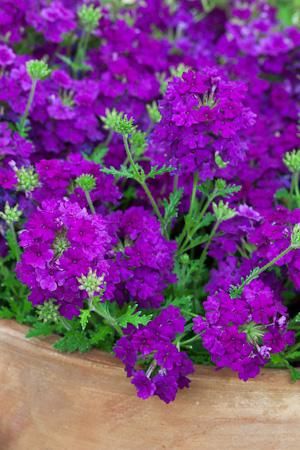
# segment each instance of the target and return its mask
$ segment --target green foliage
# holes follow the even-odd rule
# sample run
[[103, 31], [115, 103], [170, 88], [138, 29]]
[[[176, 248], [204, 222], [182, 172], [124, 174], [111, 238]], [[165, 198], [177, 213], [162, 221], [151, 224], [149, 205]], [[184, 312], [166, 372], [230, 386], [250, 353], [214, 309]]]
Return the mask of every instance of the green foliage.
[[101, 171], [106, 174], [108, 174], [114, 176], [117, 180], [121, 178], [130, 179], [135, 179], [135, 174], [132, 167], [128, 167], [124, 165], [121, 165], [119, 169], [114, 168], [113, 166], [101, 168]]
[[98, 145], [93, 151], [91, 154], [92, 155], [83, 154], [84, 158], [89, 161], [92, 161], [98, 164], [103, 164], [103, 161], [108, 151], [108, 146], [106, 146]]
[[81, 310], [80, 315], [80, 322], [82, 330], [85, 330], [88, 324], [89, 320], [91, 316], [91, 311], [88, 309], [84, 310]]
[[222, 197], [226, 198], [230, 197], [241, 190], [241, 186], [232, 184], [227, 184], [227, 182], [223, 179], [216, 179], [215, 181], [209, 180], [199, 186], [198, 188], [202, 193], [208, 197], [211, 197], [213, 201], [213, 199], [218, 197]]
[[269, 0], [270, 3], [277, 8], [277, 16], [284, 26], [289, 26], [293, 25], [300, 26], [300, 0]]
[[54, 345], [54, 348], [59, 351], [62, 352], [70, 353], [78, 351], [82, 353], [86, 352], [90, 350], [92, 346], [91, 342], [88, 337], [84, 332], [74, 329], [65, 332], [63, 337], [58, 340]]
[[59, 54], [56, 56], [68, 66], [70, 67], [73, 73], [86, 72], [91, 71], [92, 67], [84, 62], [84, 56], [86, 55], [82, 55], [73, 61], [71, 58], [61, 54]]
[[179, 206], [183, 193], [183, 189], [178, 189], [173, 192], [170, 195], [168, 200], [166, 199], [163, 200], [164, 211], [162, 227], [164, 231], [168, 230], [168, 229], [171, 224], [172, 220], [178, 216], [178, 210]]
[[131, 324], [137, 327], [140, 325], [147, 325], [147, 323], [151, 320], [152, 316], [152, 315], [147, 314], [149, 315], [142, 314], [142, 312], [141, 311], [137, 309], [139, 305], [131, 305], [129, 304], [124, 314], [123, 314], [117, 319], [119, 324], [122, 328], [124, 328], [129, 324]]
[[43, 336], [48, 336], [52, 335], [55, 329], [54, 326], [48, 323], [36, 322], [32, 327], [27, 333], [26, 336], [27, 338], [31, 338]]
[[129, 141], [133, 154], [136, 158], [141, 157], [144, 153], [146, 146], [146, 133], [136, 130], [131, 135]]
[[260, 268], [259, 267], [255, 267], [246, 278], [242, 277], [239, 285], [231, 285], [230, 288], [230, 297], [234, 299], [239, 297], [242, 295], [244, 287], [259, 276], [260, 272]]
[[149, 178], [153, 179], [162, 174], [171, 172], [175, 169], [172, 167], [168, 167], [164, 166], [160, 168], [156, 166], [152, 166], [149, 172], [145, 173], [144, 169], [137, 163], [135, 163], [135, 167], [131, 166], [128, 167], [122, 164], [119, 169], [117, 169], [111, 166], [109, 168], [105, 167], [101, 168], [101, 172], [112, 175], [117, 179], [123, 178], [128, 179], [133, 179], [140, 183], [144, 183]]

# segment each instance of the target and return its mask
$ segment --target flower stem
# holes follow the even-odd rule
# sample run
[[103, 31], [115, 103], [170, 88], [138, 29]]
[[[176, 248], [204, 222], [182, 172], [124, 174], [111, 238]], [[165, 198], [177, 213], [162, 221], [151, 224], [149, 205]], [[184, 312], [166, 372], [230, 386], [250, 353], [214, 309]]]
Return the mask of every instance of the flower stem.
[[278, 261], [286, 255], [292, 250], [295, 249], [290, 245], [289, 247], [284, 250], [270, 261], [259, 269], [256, 273], [247, 277], [247, 284], [248, 284], [252, 281], [258, 277], [265, 271], [271, 267]]
[[123, 136], [123, 141], [127, 157], [134, 171], [135, 175], [135, 180], [140, 184], [147, 196], [151, 204], [154, 211], [161, 223], [162, 223], [163, 219], [163, 218], [159, 210], [159, 208], [156, 202], [147, 185], [145, 180], [141, 180], [141, 174], [140, 174], [132, 155], [131, 152], [129, 145], [127, 136]]
[[20, 253], [20, 248], [19, 246], [17, 237], [13, 222], [12, 224], [11, 222], [9, 225], [9, 228], [11, 232], [11, 234], [15, 243], [15, 255], [14, 255], [17, 261], [19, 261], [21, 252]]
[[67, 319], [61, 316], [59, 317], [61, 318], [59, 318], [62, 325], [67, 331], [70, 331], [72, 328], [70, 324], [69, 324]]
[[294, 194], [296, 198], [296, 206], [299, 207], [300, 207], [300, 198], [299, 181], [299, 172], [297, 172], [293, 174], [292, 178], [292, 182], [291, 187], [292, 187], [292, 191]]
[[84, 191], [86, 198], [88, 204], [91, 212], [93, 213], [91, 214], [95, 214], [96, 213], [91, 197], [89, 192], [85, 190]]
[[20, 125], [21, 129], [23, 129], [25, 125], [31, 108], [34, 98], [37, 84], [38, 80], [34, 79], [33, 78], [29, 95], [25, 109], [25, 110], [20, 120]]
[[200, 257], [199, 261], [200, 271], [206, 259], [209, 247], [213, 239], [220, 224], [219, 220], [218, 222], [217, 220], [215, 224], [213, 227], [209, 237], [204, 247]]
[[98, 309], [97, 304], [93, 303], [92, 307], [89, 309], [94, 312], [104, 319], [111, 327], [115, 329], [119, 336], [123, 336], [123, 333], [121, 328], [118, 324], [116, 320], [107, 310], [103, 310], [103, 308], [99, 308]]

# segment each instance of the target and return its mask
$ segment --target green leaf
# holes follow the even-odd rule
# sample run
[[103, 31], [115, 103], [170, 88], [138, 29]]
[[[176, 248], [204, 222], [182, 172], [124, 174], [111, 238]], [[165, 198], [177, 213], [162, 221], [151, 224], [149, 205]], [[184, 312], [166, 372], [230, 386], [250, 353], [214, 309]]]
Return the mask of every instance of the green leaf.
[[128, 305], [126, 312], [121, 316], [117, 318], [119, 325], [123, 328], [125, 328], [128, 324], [132, 324], [136, 327], [139, 325], [147, 325], [147, 323], [151, 320], [152, 316], [153, 315], [143, 315], [141, 311], [139, 309], [137, 312], [138, 305]]
[[81, 353], [89, 351], [91, 348], [91, 343], [87, 336], [83, 332], [75, 330], [71, 330], [66, 332], [65, 336], [60, 339], [54, 344], [54, 348], [60, 352], [64, 352], [71, 353], [77, 351], [81, 352]]
[[300, 370], [296, 368], [289, 364], [288, 367], [291, 377], [291, 380], [294, 382], [298, 381], [299, 379], [300, 381]]
[[130, 166], [129, 168], [123, 165], [118, 169], [117, 169], [111, 166], [109, 168], [105, 167], [101, 168], [101, 172], [105, 173], [106, 174], [112, 175], [117, 179], [122, 178], [131, 179], [135, 179], [135, 175]]
[[89, 319], [91, 315], [91, 313], [89, 309], [85, 310], [81, 310], [80, 315], [80, 323], [83, 331], [87, 327]]
[[102, 164], [105, 157], [108, 151], [108, 147], [104, 146], [98, 145], [93, 151], [90, 155], [84, 154], [84, 158], [90, 161], [92, 161], [98, 164]]
[[64, 55], [60, 54], [57, 54], [58, 58], [60, 59], [67, 65], [75, 72], [84, 72], [91, 71], [92, 69], [92, 67], [84, 63], [78, 63], [74, 61], [70, 58]]
[[31, 338], [41, 336], [48, 336], [52, 334], [53, 334], [54, 328], [52, 325], [46, 323], [38, 322], [33, 325], [33, 327], [27, 332], [26, 336], [27, 338]]
[[20, 249], [18, 244], [15, 239], [14, 235], [11, 230], [8, 230], [6, 234], [6, 239], [9, 251], [9, 253], [8, 255], [10, 260], [17, 260], [20, 254]]
[[106, 325], [99, 325], [99, 329], [95, 332], [92, 332], [90, 335], [90, 341], [92, 345], [97, 345], [105, 341], [114, 337], [114, 332], [112, 328], [110, 326]]
[[171, 304], [179, 308], [186, 319], [190, 319], [193, 307], [192, 296], [190, 295], [184, 295], [180, 297], [176, 297], [175, 299], [170, 299], [167, 303], [167, 304]]
[[177, 217], [178, 213], [178, 208], [182, 197], [183, 191], [183, 189], [178, 189], [180, 190], [176, 190], [170, 194], [169, 200], [165, 199], [163, 201], [164, 210], [163, 223], [163, 229], [167, 229], [171, 223], [173, 218]]
[[159, 166], [152, 166], [149, 173], [147, 175], [146, 173], [146, 178], [150, 178], [153, 179], [157, 176], [167, 173], [173, 172], [175, 169], [174, 167], [168, 166], [163, 166], [159, 168], [157, 167]]
[[0, 310], [0, 319], [10, 319], [14, 318], [14, 313], [8, 308], [3, 306]]

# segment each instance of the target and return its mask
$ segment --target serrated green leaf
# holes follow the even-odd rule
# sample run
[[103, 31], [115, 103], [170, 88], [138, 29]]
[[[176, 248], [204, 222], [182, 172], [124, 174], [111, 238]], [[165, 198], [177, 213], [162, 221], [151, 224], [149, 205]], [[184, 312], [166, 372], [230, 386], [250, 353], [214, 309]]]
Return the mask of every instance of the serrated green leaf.
[[112, 328], [110, 326], [106, 325], [99, 325], [99, 329], [96, 331], [91, 333], [90, 336], [90, 341], [92, 345], [97, 345], [100, 343], [101, 343], [108, 339], [106, 338], [111, 338], [114, 336], [114, 332]]
[[48, 336], [52, 334], [53, 334], [54, 328], [52, 325], [46, 323], [38, 322], [33, 325], [33, 327], [27, 332], [26, 336], [27, 338], [31, 338], [41, 336]]
[[84, 154], [84, 158], [90, 161], [92, 161], [96, 163], [97, 164], [102, 164], [105, 157], [108, 151], [108, 147], [102, 146], [100, 145], [96, 147], [90, 155]]
[[89, 309], [85, 310], [81, 310], [80, 315], [80, 322], [82, 330], [85, 330], [88, 324], [91, 314], [91, 313]]
[[118, 179], [121, 178], [131, 179], [135, 179], [135, 175], [133, 172], [131, 167], [128, 168], [124, 165], [117, 169], [111, 166], [109, 168], [105, 167], [101, 168], [101, 172], [112, 175], [116, 178]]
[[20, 254], [20, 249], [14, 237], [14, 235], [11, 230], [8, 230], [6, 234], [6, 239], [9, 251], [9, 259], [16, 260], [17, 260]]
[[149, 173], [146, 176], [146, 178], [150, 178], [153, 179], [157, 176], [167, 173], [173, 172], [175, 169], [174, 167], [168, 166], [163, 166], [159, 168], [157, 167], [159, 166], [152, 166]]
[[117, 319], [119, 324], [122, 328], [124, 328], [129, 324], [131, 324], [138, 328], [138, 325], [147, 325], [147, 323], [151, 320], [152, 316], [153, 315], [143, 315], [141, 311], [137, 310], [138, 306], [136, 305], [128, 305], [126, 312]]
[[62, 352], [70, 353], [78, 351], [82, 353], [91, 350], [91, 343], [87, 336], [84, 333], [77, 330], [71, 330], [66, 332], [65, 336], [60, 339], [54, 344], [54, 348], [59, 351]]
[[182, 196], [183, 192], [183, 188], [175, 191], [170, 194], [169, 200], [165, 199], [163, 201], [164, 210], [163, 223], [163, 228], [166, 230], [172, 222], [173, 218], [177, 217], [178, 213], [178, 209]]
[[3, 306], [2, 308], [1, 306], [0, 313], [0, 319], [10, 319], [14, 318], [14, 313], [8, 308]]

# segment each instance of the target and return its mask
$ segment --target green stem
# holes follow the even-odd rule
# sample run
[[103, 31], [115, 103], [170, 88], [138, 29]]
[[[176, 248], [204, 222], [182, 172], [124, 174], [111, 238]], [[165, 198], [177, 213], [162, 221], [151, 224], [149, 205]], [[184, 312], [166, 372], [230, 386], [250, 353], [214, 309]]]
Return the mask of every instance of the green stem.
[[123, 333], [121, 328], [118, 324], [115, 318], [113, 317], [109, 314], [104, 314], [103, 311], [98, 309], [96, 304], [94, 302], [93, 304], [93, 308], [92, 306], [91, 311], [95, 312], [97, 314], [105, 320], [111, 327], [115, 329], [115, 331], [120, 335], [118, 336], [123, 336]]
[[62, 325], [67, 331], [70, 331], [72, 328], [70, 324], [69, 325], [68, 320], [61, 316], [59, 317], [61, 318], [59, 318]]
[[127, 157], [134, 171], [135, 175], [135, 180], [140, 184], [147, 196], [152, 206], [154, 211], [161, 223], [162, 223], [163, 219], [158, 206], [147, 185], [145, 180], [143, 181], [141, 180], [141, 176], [134, 160], [130, 149], [127, 136], [123, 136], [123, 141]]
[[259, 269], [258, 271], [251, 276], [247, 277], [247, 284], [248, 284], [252, 281], [257, 278], [264, 272], [271, 267], [278, 261], [283, 257], [289, 253], [290, 251], [294, 249], [293, 246], [290, 245], [289, 247], [284, 250], [270, 261]]
[[213, 239], [220, 224], [219, 220], [218, 222], [217, 220], [215, 224], [213, 227], [209, 237], [206, 243], [200, 256], [199, 263], [201, 269], [206, 259], [208, 250], [211, 243]]
[[17, 261], [21, 260], [20, 259], [21, 252], [20, 249], [18, 242], [18, 241], [15, 229], [13, 223], [11, 223], [10, 222], [9, 227], [10, 230], [15, 243], [16, 252], [15, 256]]
[[160, 212], [157, 204], [148, 187], [146, 183], [144, 182], [142, 183], [140, 183], [144, 190], [152, 206], [154, 211], [158, 218], [162, 224], [163, 218]]
[[189, 235], [188, 237], [189, 232], [187, 224], [190, 220], [193, 214], [195, 207], [196, 195], [197, 191], [197, 187], [199, 176], [198, 178], [198, 173], [195, 172], [193, 175], [193, 184], [189, 210], [186, 219], [183, 229], [180, 236], [179, 237], [178, 242], [177, 240], [179, 247], [182, 243], [184, 244], [188, 242], [189, 240]]
[[95, 214], [96, 213], [91, 197], [89, 192], [85, 190], [84, 191], [86, 198], [88, 204], [91, 212], [93, 213], [91, 214]]
[[297, 207], [300, 207], [300, 198], [299, 181], [299, 172], [297, 172], [293, 174], [292, 181], [292, 189], [295, 195], [296, 199], [296, 203]]
[[196, 335], [191, 338], [184, 341], [180, 342], [180, 346], [185, 346], [183, 345], [189, 344], [199, 339], [201, 337], [198, 335]]
[[31, 88], [27, 102], [24, 113], [21, 118], [20, 121], [20, 125], [22, 129], [23, 129], [25, 125], [31, 108], [34, 98], [37, 84], [38, 80], [32, 80], [32, 83]]

